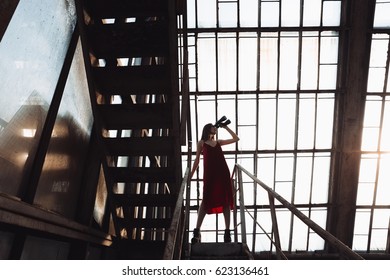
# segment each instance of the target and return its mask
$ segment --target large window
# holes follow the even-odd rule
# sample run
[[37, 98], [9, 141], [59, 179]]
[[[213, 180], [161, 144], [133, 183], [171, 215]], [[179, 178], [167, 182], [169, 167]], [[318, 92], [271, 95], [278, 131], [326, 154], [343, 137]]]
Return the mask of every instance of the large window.
[[[304, 213], [324, 228], [326, 223], [330, 169], [332, 146], [335, 97], [338, 93], [336, 85], [338, 66], [341, 1], [302, 1], [298, 0], [280, 1], [229, 1], [189, 0], [188, 7], [190, 85], [193, 134], [192, 150], [195, 151], [203, 126], [224, 115], [232, 120], [231, 126], [241, 138], [238, 144], [223, 147], [231, 171], [236, 161], [289, 201], [298, 205]], [[271, 235], [272, 229], [267, 194], [248, 181], [245, 185], [245, 204], [253, 209], [252, 214], [264, 230], [257, 226], [248, 226], [252, 218], [247, 214], [248, 245], [254, 251], [275, 250], [266, 235]], [[324, 242], [305, 225], [293, 217], [289, 211], [279, 208], [277, 212], [283, 250], [324, 250]], [[202, 240], [221, 242], [224, 227], [223, 216], [213, 217], [206, 216], [202, 231]], [[192, 179], [191, 204], [193, 211], [190, 217], [190, 229], [194, 228], [196, 220], [196, 207], [202, 197], [202, 162], [197, 176]], [[217, 137], [221, 139], [230, 136], [222, 129]]]

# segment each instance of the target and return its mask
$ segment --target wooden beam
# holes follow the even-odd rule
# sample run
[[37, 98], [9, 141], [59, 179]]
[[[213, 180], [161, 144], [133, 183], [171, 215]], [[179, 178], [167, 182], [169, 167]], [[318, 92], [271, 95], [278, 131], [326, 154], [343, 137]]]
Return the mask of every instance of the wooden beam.
[[111, 236], [105, 233], [75, 222], [60, 215], [34, 205], [29, 204], [8, 196], [0, 194], [0, 223], [14, 226], [39, 232], [48, 233], [64, 238], [74, 239], [106, 246], [110, 246], [112, 242]]
[[353, 234], [356, 209], [356, 202], [361, 154], [361, 140], [367, 81], [371, 40], [371, 32], [373, 21], [375, 2], [374, 0], [356, 0], [352, 1], [346, 1], [343, 11], [343, 18], [346, 22], [347, 27], [346, 31], [340, 34], [340, 40], [341, 44], [340, 53], [340, 63], [342, 68], [339, 80], [339, 86], [343, 91], [336, 95], [335, 145], [335, 160], [332, 167], [335, 171], [332, 181], [330, 199], [333, 206], [329, 211], [328, 222], [328, 228], [331, 233], [348, 246], [352, 247]]

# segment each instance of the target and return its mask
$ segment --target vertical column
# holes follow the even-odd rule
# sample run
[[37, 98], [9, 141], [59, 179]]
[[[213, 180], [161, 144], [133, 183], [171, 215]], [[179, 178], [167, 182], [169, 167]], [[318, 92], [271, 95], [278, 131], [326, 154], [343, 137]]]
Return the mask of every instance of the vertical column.
[[365, 94], [366, 90], [371, 41], [371, 33], [375, 4], [375, 0], [354, 0], [346, 2], [343, 11], [343, 24], [346, 28], [340, 35], [341, 43], [339, 63], [341, 67], [339, 86], [341, 90], [337, 97], [335, 132], [335, 159], [333, 163], [334, 172], [332, 180], [331, 197], [332, 208], [329, 212], [328, 225], [329, 231], [344, 243], [350, 247], [352, 246], [354, 224], [356, 209], [356, 201], [360, 163], [360, 156], [362, 127], [364, 114]]

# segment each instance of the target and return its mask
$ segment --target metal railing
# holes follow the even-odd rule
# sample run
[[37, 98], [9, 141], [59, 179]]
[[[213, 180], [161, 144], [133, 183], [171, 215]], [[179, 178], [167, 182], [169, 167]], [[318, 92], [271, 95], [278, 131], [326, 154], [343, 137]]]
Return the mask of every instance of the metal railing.
[[188, 211], [184, 211], [184, 191], [188, 186], [188, 182], [189, 168], [187, 168], [183, 179], [181, 185], [180, 189], [173, 214], [172, 221], [170, 227], [167, 232], [166, 244], [164, 250], [163, 259], [166, 260], [180, 259], [181, 257], [185, 227], [187, 216]]
[[[281, 249], [279, 232], [275, 208], [275, 199], [277, 200], [293, 214], [321, 237], [330, 245], [334, 247], [341, 253], [350, 259], [358, 259], [362, 260], [363, 258], [329, 232], [325, 230], [304, 214], [295, 206], [289, 202], [253, 175], [240, 165], [236, 164], [232, 174], [232, 180], [235, 174], [236, 176], [235, 185], [236, 191], [239, 195], [238, 200], [240, 204], [235, 208], [234, 220], [235, 226], [235, 237], [237, 240], [237, 227], [241, 225], [241, 234], [242, 242], [246, 244], [246, 235], [247, 237], [245, 219], [245, 213], [248, 213], [251, 217], [267, 236], [274, 245], [276, 249], [276, 254], [278, 259], [287, 259], [287, 258]], [[244, 173], [268, 193], [272, 224], [272, 229], [274, 238], [270, 237], [266, 232], [246, 208], [244, 202], [244, 195], [242, 173]], [[240, 222], [238, 225], [237, 221], [237, 207], [238, 207], [240, 211]]]

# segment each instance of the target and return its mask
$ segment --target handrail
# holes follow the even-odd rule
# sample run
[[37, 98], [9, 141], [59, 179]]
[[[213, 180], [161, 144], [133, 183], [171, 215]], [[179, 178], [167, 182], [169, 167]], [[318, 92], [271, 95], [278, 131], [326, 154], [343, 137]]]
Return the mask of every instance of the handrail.
[[167, 232], [166, 244], [165, 247], [163, 257], [164, 260], [168, 260], [179, 259], [181, 254], [181, 250], [183, 241], [183, 234], [178, 234], [180, 231], [180, 227], [179, 229], [180, 224], [184, 222], [182, 219], [183, 217], [185, 220], [186, 212], [184, 212], [184, 218], [183, 215], [183, 211], [184, 191], [188, 183], [189, 168], [187, 167], [183, 178], [174, 210], [172, 220], [170, 227]]
[[[297, 207], [290, 203], [260, 180], [249, 172], [239, 164], [236, 164], [235, 168], [237, 168], [240, 172], [238, 173], [244, 172], [248, 176], [255, 182], [268, 192], [270, 200], [276, 199], [284, 206], [288, 209], [310, 228], [330, 244], [337, 248], [341, 252], [347, 256], [352, 259], [357, 259], [362, 260], [363, 258], [342, 242], [330, 233], [324, 229], [300, 211]], [[276, 222], [276, 215], [273, 219], [273, 223]], [[270, 211], [275, 211], [275, 207]], [[272, 228], [275, 229], [275, 227]]]

